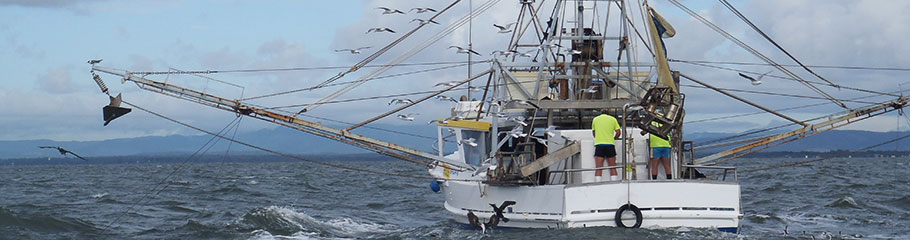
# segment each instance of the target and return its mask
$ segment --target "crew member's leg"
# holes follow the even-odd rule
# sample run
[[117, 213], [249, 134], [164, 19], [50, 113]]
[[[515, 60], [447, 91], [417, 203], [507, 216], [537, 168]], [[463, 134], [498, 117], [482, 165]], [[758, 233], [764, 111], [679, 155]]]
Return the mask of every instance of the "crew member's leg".
[[[604, 159], [603, 157], [595, 156], [595, 164], [596, 168], [600, 168], [603, 167]], [[602, 175], [602, 170], [596, 170], [595, 175], [597, 177], [601, 177]]]
[[[616, 158], [615, 156], [607, 159], [609, 166], [616, 166]], [[613, 169], [610, 169], [611, 173], [611, 176], [617, 176], [617, 171], [614, 167]]]
[[658, 158], [655, 154], [650, 160], [650, 167], [651, 179], [657, 179], [657, 178], [659, 163], [660, 158]]
[[[666, 175], [666, 179], [672, 179], [672, 175], [670, 167], [670, 162], [668, 157], [661, 157], [660, 160], [665, 170]], [[656, 169], [655, 167], [653, 175], [657, 176], [656, 175]]]

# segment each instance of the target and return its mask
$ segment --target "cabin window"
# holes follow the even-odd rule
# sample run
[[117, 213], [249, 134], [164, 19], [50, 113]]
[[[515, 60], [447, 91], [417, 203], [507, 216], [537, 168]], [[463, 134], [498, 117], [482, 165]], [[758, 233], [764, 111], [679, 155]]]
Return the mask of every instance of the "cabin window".
[[476, 146], [472, 146], [468, 144], [462, 144], [464, 151], [465, 162], [469, 164], [477, 166], [481, 165], [483, 160], [488, 158], [490, 146], [487, 132], [481, 131], [466, 130], [462, 130], [462, 139], [467, 139], [474, 138], [477, 145]]

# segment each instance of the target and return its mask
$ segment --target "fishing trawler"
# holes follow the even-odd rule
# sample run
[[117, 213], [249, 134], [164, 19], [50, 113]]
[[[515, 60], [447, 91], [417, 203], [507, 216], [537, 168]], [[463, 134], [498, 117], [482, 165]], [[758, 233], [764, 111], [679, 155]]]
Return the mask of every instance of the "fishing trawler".
[[[233, 99], [150, 79], [154, 75], [197, 74], [218, 74], [217, 70], [190, 71], [132, 72], [98, 66], [100, 61], [91, 61], [93, 78], [104, 93], [111, 97], [111, 104], [104, 108], [105, 124], [129, 112], [121, 103], [158, 115], [118, 95], [114, 98], [98, 73], [109, 74], [138, 85], [142, 89], [261, 120], [371, 150], [397, 158], [427, 165], [431, 188], [445, 195], [444, 208], [456, 222], [482, 227], [549, 228], [570, 228], [602, 226], [636, 228], [698, 227], [737, 233], [743, 216], [736, 168], [717, 164], [746, 154], [902, 108], [908, 100], [903, 97], [878, 105], [850, 110], [847, 114], [809, 121], [797, 120], [736, 96], [670, 68], [663, 39], [674, 36], [675, 30], [655, 9], [618, 0], [592, 1], [521, 1], [519, 22], [502, 28], [512, 33], [508, 46], [487, 60], [490, 68], [470, 74], [465, 80], [437, 84], [441, 89], [372, 118], [343, 128], [334, 128], [307, 119], [304, 115], [374, 78], [418, 53], [500, 1], [490, 0], [390, 62], [295, 112], [285, 112], [248, 103], [252, 98]], [[686, 95], [680, 91], [679, 79], [686, 79], [803, 126], [795, 131], [696, 147], [682, 138]], [[356, 133], [357, 128], [393, 115], [406, 120], [411, 117], [400, 112], [422, 102], [431, 101], [453, 91], [465, 91], [462, 100], [452, 100], [451, 113], [432, 120], [436, 127], [435, 153], [426, 152]], [[616, 142], [617, 164], [599, 167], [595, 163], [591, 121], [605, 110], [619, 120], [621, 133]], [[660, 170], [657, 179], [651, 179], [649, 135], [670, 139], [671, 149], [670, 179]], [[463, 1], [455, 1], [418, 26], [349, 69], [311, 88], [324, 87], [362, 68], [415, 32], [426, 31], [425, 26]], [[614, 11], [613, 23], [592, 21], [593, 11]], [[696, 159], [695, 150], [728, 146], [733, 148]], [[198, 130], [251, 147], [278, 154], [273, 151], [194, 127]], [[633, 56], [650, 55], [654, 62], [638, 62]], [[636, 13], [645, 20], [639, 27], [631, 21]], [[798, 79], [792, 72], [775, 64], [779, 71]], [[545, 8], [553, 11], [546, 20], [539, 12]], [[595, 178], [595, 171], [604, 171], [605, 178]], [[472, 56], [470, 45], [463, 51]], [[638, 50], [637, 46], [646, 46], [648, 51]], [[615, 177], [609, 176], [612, 170], [619, 172]], [[189, 124], [166, 118], [182, 125]]]

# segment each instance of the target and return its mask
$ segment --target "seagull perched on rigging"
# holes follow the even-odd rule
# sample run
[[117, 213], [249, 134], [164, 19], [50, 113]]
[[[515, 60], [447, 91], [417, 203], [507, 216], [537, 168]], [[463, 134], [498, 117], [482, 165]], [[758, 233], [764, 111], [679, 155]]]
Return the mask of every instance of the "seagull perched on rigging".
[[418, 21], [421, 25], [429, 23], [437, 24], [438, 25], [439, 23], [435, 21], [431, 20], [427, 20], [416, 18], [414, 20], [413, 18], [410, 22]]
[[414, 113], [411, 113], [407, 114], [399, 114], [398, 113], [397, 118], [405, 121], [414, 121], [415, 119], [415, 118], [411, 116], [418, 115], [420, 114]]
[[95, 64], [99, 63], [104, 59], [95, 59], [93, 60], [88, 60], [87, 63], [90, 64]]
[[58, 146], [39, 146], [39, 148], [46, 149], [54, 149], [58, 150], [60, 154], [66, 156], [66, 154], [70, 154], [82, 160], [88, 161], [86, 159], [80, 156], [75, 153]]
[[383, 14], [397, 14], [395, 13], [401, 14], [405, 14], [405, 12], [403, 12], [397, 9], [394, 9], [386, 7], [378, 7], [375, 9], [382, 9], [383, 11], [382, 15]]
[[361, 47], [353, 49], [338, 49], [334, 51], [336, 52], [349, 52], [352, 54], [360, 54], [362, 50], [371, 48], [373, 46], [369, 46], [365, 47]]
[[378, 28], [373, 28], [369, 29], [366, 33], [377, 32], [387, 32], [396, 33], [392, 29], [384, 27], [380, 27]]
[[436, 96], [437, 99], [445, 101], [451, 101], [456, 103], [459, 102], [455, 99], [451, 97], [442, 95], [438, 95], [440, 96]]
[[518, 22], [512, 22], [514, 23], [510, 23], [503, 26], [504, 25], [493, 24], [493, 26], [499, 29], [498, 33], [508, 33], [512, 32], [512, 26]]
[[458, 53], [474, 54], [479, 56], [483, 56], [476, 51], [458, 46], [453, 46], [455, 45], [451, 46], [450, 45], [449, 49], [454, 48], [456, 48]]
[[739, 73], [739, 76], [751, 80], [752, 85], [759, 85], [762, 83], [761, 80], [763, 77], [772, 72], [774, 70], [767, 72], [760, 75], [756, 78], [746, 75], [742, 73]]
[[391, 100], [388, 104], [388, 105], [397, 104], [414, 104], [414, 101], [413, 101], [409, 99], [405, 99], [393, 98], [395, 99], [391, 99]]
[[417, 13], [433, 12], [437, 12], [437, 10], [430, 8], [422, 8], [418, 7], [416, 8], [412, 8], [409, 12], [416, 10], [417, 10]]

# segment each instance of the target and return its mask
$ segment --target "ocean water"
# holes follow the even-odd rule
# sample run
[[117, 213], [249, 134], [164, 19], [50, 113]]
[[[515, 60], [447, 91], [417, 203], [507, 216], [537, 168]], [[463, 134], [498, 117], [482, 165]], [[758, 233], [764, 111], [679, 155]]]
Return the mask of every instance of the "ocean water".
[[[883, 238], [910, 239], [910, 158], [844, 158], [817, 162], [810, 165], [739, 174], [745, 218], [739, 235], [707, 229], [675, 228], [661, 230], [600, 228], [547, 230], [539, 229], [495, 229], [484, 233], [453, 222], [442, 207], [443, 195], [431, 192], [427, 180], [372, 175], [301, 162], [154, 164], [131, 164], [0, 166], [0, 239], [350, 239], [708, 239], [773, 239], [777, 238], [816, 239], [868, 239]], [[333, 163], [418, 176], [427, 176], [423, 166], [397, 160], [377, 161], [361, 161], [357, 159], [336, 159]], [[744, 159], [731, 163], [742, 170], [804, 160], [805, 159]]]

